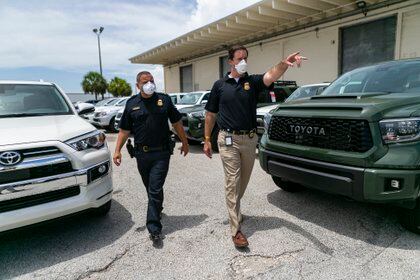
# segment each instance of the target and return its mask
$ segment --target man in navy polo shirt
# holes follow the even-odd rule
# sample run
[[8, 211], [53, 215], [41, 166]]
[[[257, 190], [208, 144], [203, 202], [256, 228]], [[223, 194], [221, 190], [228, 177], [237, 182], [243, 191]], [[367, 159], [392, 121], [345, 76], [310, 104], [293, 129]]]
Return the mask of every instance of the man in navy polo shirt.
[[241, 231], [242, 216], [240, 210], [240, 201], [247, 187], [252, 171], [255, 160], [255, 151], [258, 139], [256, 135], [256, 110], [258, 95], [262, 90], [267, 89], [284, 74], [287, 69], [295, 63], [299, 66], [305, 58], [296, 53], [289, 56], [264, 74], [260, 75], [248, 75], [247, 66], [248, 50], [243, 46], [234, 46], [229, 50], [228, 61], [231, 67], [231, 72], [221, 79], [215, 82], [206, 105], [205, 136], [204, 152], [210, 159], [212, 155], [212, 148], [210, 138], [216, 119], [220, 130], [218, 137], [219, 152], [222, 160], [225, 174], [225, 193], [233, 242], [236, 247], [245, 247], [249, 245], [245, 236]]

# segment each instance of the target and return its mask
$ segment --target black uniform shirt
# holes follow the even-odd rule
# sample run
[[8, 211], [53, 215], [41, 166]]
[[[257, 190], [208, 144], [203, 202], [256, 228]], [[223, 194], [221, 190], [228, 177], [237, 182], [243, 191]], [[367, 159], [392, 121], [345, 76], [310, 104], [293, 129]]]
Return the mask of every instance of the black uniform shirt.
[[217, 122], [218, 126], [222, 129], [241, 130], [251, 130], [256, 128], [256, 111], [258, 98], [258, 94], [263, 90], [273, 86], [266, 87], [263, 81], [263, 75], [248, 75], [246, 72], [244, 76], [239, 78], [238, 83], [234, 78], [230, 78], [228, 74], [223, 78], [215, 82], [211, 91], [208, 102], [205, 107], [206, 110], [213, 113], [218, 113]]
[[134, 135], [134, 141], [136, 144], [145, 145], [152, 147], [159, 147], [168, 143], [169, 138], [169, 128], [168, 117], [172, 124], [178, 122], [182, 117], [173, 104], [171, 98], [165, 94], [155, 92], [150, 98], [143, 98], [140, 93], [130, 98], [127, 102], [125, 109], [121, 118], [119, 127], [124, 130], [131, 131]]

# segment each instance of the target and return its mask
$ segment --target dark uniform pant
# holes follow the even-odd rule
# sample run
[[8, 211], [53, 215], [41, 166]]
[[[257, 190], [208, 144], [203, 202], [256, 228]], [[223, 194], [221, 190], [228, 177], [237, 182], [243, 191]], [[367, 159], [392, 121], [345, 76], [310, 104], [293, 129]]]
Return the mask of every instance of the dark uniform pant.
[[163, 191], [163, 187], [168, 172], [170, 159], [170, 155], [169, 151], [162, 151], [158, 152], [136, 152], [137, 165], [148, 195], [147, 223], [146, 224], [147, 228], [150, 233], [160, 233], [162, 228], [161, 219], [161, 215], [164, 196]]

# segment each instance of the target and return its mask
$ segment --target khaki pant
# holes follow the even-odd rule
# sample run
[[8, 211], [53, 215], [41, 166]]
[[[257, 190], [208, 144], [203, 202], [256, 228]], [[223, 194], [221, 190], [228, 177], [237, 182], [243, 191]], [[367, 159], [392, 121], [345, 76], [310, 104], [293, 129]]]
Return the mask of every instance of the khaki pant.
[[[241, 220], [242, 220], [240, 209], [240, 201], [244, 194], [250, 179], [255, 160], [255, 154], [258, 137], [255, 133], [253, 138], [251, 138], [247, 135], [233, 135], [230, 133], [224, 131], [220, 131], [218, 138], [219, 153], [222, 159], [225, 176], [225, 193], [232, 236], [235, 236], [240, 229]], [[225, 141], [226, 135], [232, 136], [233, 144], [232, 146], [226, 146]]]

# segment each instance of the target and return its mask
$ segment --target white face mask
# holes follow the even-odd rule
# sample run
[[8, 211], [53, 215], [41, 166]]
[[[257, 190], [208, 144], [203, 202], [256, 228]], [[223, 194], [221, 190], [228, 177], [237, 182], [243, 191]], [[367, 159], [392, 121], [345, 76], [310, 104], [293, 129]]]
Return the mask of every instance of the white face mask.
[[242, 60], [236, 65], [235, 66], [236, 71], [241, 75], [247, 72], [247, 70], [248, 66], [247, 63], [244, 59]]
[[155, 92], [156, 88], [155, 84], [152, 82], [150, 81], [148, 82], [142, 86], [142, 88], [143, 92], [147, 95], [151, 95]]

